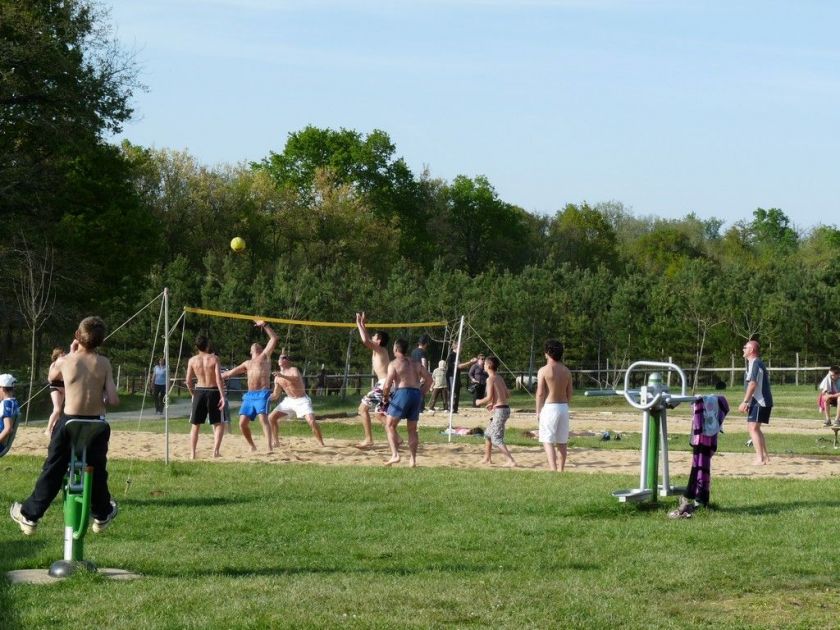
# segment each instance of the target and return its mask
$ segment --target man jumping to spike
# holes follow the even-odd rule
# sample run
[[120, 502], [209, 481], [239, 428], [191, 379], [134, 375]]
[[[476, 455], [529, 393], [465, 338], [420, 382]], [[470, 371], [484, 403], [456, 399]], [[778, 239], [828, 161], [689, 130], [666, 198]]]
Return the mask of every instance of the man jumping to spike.
[[390, 359], [387, 348], [389, 337], [387, 332], [378, 331], [371, 337], [367, 330], [365, 313], [356, 313], [356, 324], [363, 344], [372, 351], [372, 369], [377, 378], [377, 382], [373, 389], [362, 398], [358, 411], [361, 416], [365, 435], [365, 439], [356, 446], [360, 448], [370, 448], [373, 444], [373, 439], [370, 412], [371, 408], [383, 421], [385, 412], [382, 394], [382, 388], [390, 363]]
[[248, 389], [243, 398], [240, 410], [240, 428], [253, 453], [257, 449], [252, 437], [249, 423], [257, 416], [260, 420], [267, 440], [268, 452], [273, 452], [274, 439], [268, 417], [269, 400], [271, 393], [270, 385], [271, 381], [271, 355], [278, 342], [278, 337], [271, 327], [262, 320], [255, 320], [255, 326], [263, 328], [270, 339], [264, 348], [258, 342], [251, 345], [251, 359], [245, 361], [238, 366], [221, 374], [222, 378], [226, 380], [233, 376], [246, 373]]

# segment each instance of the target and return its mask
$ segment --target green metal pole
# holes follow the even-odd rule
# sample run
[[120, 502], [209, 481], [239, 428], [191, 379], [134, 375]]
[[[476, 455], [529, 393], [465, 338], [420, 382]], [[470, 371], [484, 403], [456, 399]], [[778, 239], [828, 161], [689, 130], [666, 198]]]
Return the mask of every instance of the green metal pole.
[[89, 521], [92, 484], [92, 467], [86, 467], [81, 475], [82, 492], [68, 492], [65, 497], [64, 515], [65, 519], [65, 527], [72, 529], [72, 546], [70, 556], [72, 561], [82, 561], [84, 554], [84, 539]]
[[652, 410], [649, 417], [648, 436], [647, 460], [646, 464], [648, 489], [652, 490], [651, 501], [657, 503], [658, 491], [658, 472], [660, 429], [660, 412]]

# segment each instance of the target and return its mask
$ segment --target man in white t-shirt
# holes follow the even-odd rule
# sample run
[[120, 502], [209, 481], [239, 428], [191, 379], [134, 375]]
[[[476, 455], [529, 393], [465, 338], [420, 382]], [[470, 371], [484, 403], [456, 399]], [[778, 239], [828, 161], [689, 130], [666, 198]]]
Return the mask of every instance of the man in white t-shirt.
[[824, 426], [831, 426], [830, 409], [832, 406], [837, 408], [834, 421], [834, 426], [840, 426], [840, 406], [838, 406], [838, 398], [840, 398], [840, 366], [830, 366], [829, 372], [821, 382], [819, 386], [820, 395], [819, 402], [819, 406], [824, 415]]

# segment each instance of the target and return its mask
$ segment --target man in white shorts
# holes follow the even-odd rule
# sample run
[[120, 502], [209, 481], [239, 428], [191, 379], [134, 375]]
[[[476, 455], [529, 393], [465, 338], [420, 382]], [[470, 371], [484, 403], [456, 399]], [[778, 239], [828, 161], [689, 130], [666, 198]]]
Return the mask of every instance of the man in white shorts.
[[[546, 364], [537, 373], [536, 413], [539, 427], [539, 441], [543, 444], [547, 459], [548, 469], [561, 472], [565, 469], [569, 429], [569, 404], [573, 391], [571, 374], [567, 367], [561, 362], [564, 350], [562, 343], [554, 339], [548, 339], [544, 345]], [[560, 455], [559, 469], [557, 459], [558, 450]]]
[[276, 401], [284, 390], [286, 395], [269, 415], [269, 420], [275, 440], [274, 446], [279, 448], [279, 422], [282, 417], [292, 414], [299, 418], [305, 418], [311, 429], [315, 438], [321, 446], [324, 446], [322, 435], [313, 411], [311, 400], [305, 391], [305, 387], [302, 376], [297, 368], [293, 366], [287, 353], [282, 351], [278, 359], [279, 371], [275, 373], [274, 386], [270, 399]]

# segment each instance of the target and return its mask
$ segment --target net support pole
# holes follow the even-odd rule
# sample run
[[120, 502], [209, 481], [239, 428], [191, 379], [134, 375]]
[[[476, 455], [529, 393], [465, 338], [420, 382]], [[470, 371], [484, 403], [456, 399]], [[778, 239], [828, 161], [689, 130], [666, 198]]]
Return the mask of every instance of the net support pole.
[[454, 365], [450, 385], [449, 423], [448, 438], [448, 443], [451, 443], [452, 439], [452, 428], [453, 430], [452, 420], [456, 386], [456, 379], [460, 378], [458, 371], [462, 337], [465, 316], [461, 315], [458, 333], [458, 340], [456, 345]]
[[163, 293], [164, 323], [164, 350], [165, 372], [167, 383], [166, 393], [164, 397], [164, 414], [165, 436], [165, 464], [169, 464], [169, 391], [168, 385], [170, 364], [169, 366], [169, 340], [171, 332], [169, 328], [169, 301], [168, 288], [164, 288]]
[[342, 401], [346, 400], [349, 383], [349, 378], [350, 360], [352, 343], [353, 335], [351, 330], [348, 340], [348, 343], [346, 352], [345, 365], [343, 380], [343, 390]]

